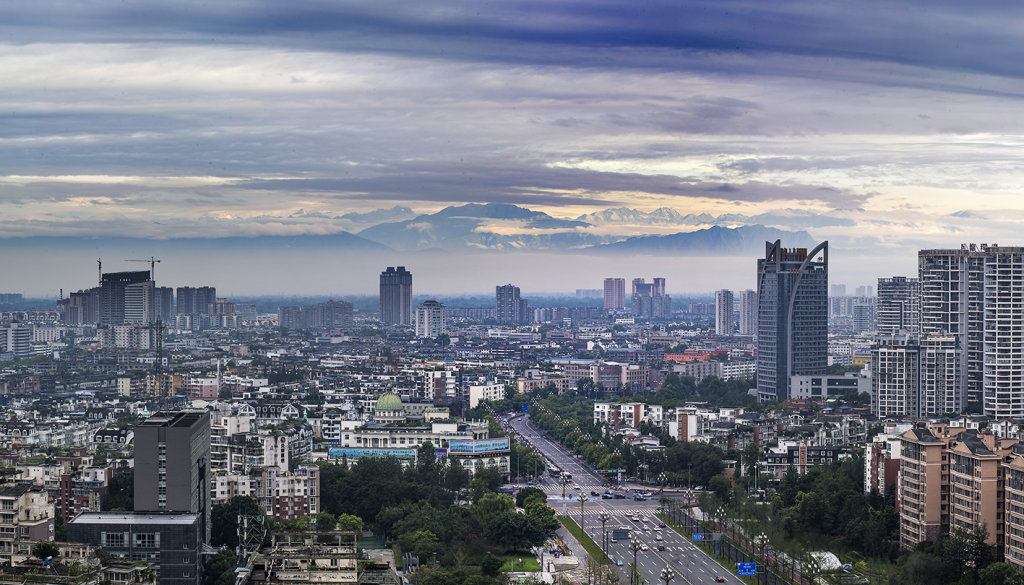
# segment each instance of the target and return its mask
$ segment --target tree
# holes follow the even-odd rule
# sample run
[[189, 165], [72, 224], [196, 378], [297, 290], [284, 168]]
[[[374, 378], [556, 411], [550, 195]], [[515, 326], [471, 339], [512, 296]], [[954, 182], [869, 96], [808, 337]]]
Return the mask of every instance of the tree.
[[264, 511], [253, 497], [245, 496], [234, 496], [226, 503], [213, 506], [211, 512], [211, 544], [216, 547], [225, 546], [232, 549], [238, 546], [238, 539], [237, 532], [239, 515], [263, 515]]
[[364, 524], [363, 520], [357, 516], [349, 514], [340, 514], [337, 518], [337, 528], [340, 530], [360, 532], [362, 531]]
[[234, 585], [236, 574], [235, 572], [238, 562], [237, 556], [233, 550], [227, 549], [222, 549], [208, 560], [204, 573], [204, 585]]
[[321, 511], [316, 514], [315, 525], [317, 531], [330, 531], [336, 529], [338, 522], [337, 518], [332, 513]]
[[501, 559], [488, 552], [484, 557], [481, 563], [481, 572], [485, 575], [495, 577], [499, 575], [503, 563]]
[[437, 536], [432, 532], [428, 530], [418, 530], [411, 533], [406, 533], [399, 538], [399, 544], [403, 552], [407, 552], [416, 556], [420, 559], [421, 563], [425, 563], [433, 555], [439, 551], [439, 541]]
[[708, 484], [708, 489], [719, 497], [719, 499], [726, 503], [730, 501], [733, 486], [731, 480], [723, 475], [713, 476]]
[[1024, 578], [1009, 564], [1005, 562], [998, 562], [991, 564], [979, 571], [979, 582], [988, 585], [1019, 585], [1024, 582]]
[[102, 511], [129, 511], [134, 509], [134, 470], [130, 469], [129, 470], [114, 474], [110, 482], [108, 497], [102, 501]]
[[476, 471], [470, 484], [474, 494], [474, 500], [478, 499], [488, 492], [493, 493], [497, 493], [503, 482], [501, 474], [497, 468], [487, 467]]
[[539, 498], [542, 503], [546, 503], [547, 499], [546, 493], [542, 490], [538, 488], [530, 486], [522, 489], [516, 494], [515, 502], [517, 507], [526, 509], [528, 501]]
[[59, 555], [59, 548], [53, 541], [42, 541], [35, 544], [32, 550], [32, 554], [36, 557], [42, 560], [49, 558], [57, 558]]

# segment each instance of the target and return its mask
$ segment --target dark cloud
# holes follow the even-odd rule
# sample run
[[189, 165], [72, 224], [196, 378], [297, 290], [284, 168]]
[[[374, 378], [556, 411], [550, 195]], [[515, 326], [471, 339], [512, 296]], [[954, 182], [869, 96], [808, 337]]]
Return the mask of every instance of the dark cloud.
[[330, 193], [342, 197], [449, 202], [484, 202], [544, 205], [612, 205], [614, 201], [594, 196], [601, 193], [620, 192], [758, 202], [795, 200], [820, 201], [836, 205], [850, 205], [864, 200], [863, 196], [844, 190], [820, 186], [791, 184], [779, 185], [758, 182], [730, 183], [712, 183], [681, 179], [675, 176], [599, 171], [503, 161], [463, 160], [456, 162], [423, 161], [389, 165], [373, 176], [274, 180], [256, 180], [237, 183], [233, 186], [240, 189]]

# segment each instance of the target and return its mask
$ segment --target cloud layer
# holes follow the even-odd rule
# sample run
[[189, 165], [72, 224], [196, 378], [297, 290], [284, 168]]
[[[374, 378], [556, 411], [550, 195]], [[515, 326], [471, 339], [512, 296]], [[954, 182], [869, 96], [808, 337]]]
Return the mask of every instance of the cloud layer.
[[[1006, 1], [977, 6], [945, 1], [834, 3], [784, 1], [586, 2], [397, 2], [375, 7], [363, 1], [111, 2], [85, 0], [19, 4], [6, 10], [0, 29], [0, 239], [50, 235], [156, 238], [323, 234], [360, 230], [371, 223], [353, 215], [401, 205], [422, 214], [460, 203], [512, 202], [568, 219], [614, 206], [650, 211], [666, 206], [682, 214], [741, 215], [774, 228], [807, 230], [816, 238], [832, 240], [836, 268], [864, 281], [911, 266], [918, 246], [956, 246], [962, 241], [1017, 243], [1024, 214], [1019, 192], [1024, 180], [1024, 122], [1018, 114], [1024, 94], [1024, 40], [1018, 29], [1024, 6]], [[880, 253], [899, 260], [862, 268], [863, 258]], [[633, 226], [621, 235], [634, 235], [650, 227]]]

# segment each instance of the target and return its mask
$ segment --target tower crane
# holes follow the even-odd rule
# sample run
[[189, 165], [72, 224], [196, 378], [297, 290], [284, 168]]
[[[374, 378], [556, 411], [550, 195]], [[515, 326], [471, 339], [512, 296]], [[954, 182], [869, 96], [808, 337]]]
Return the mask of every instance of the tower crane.
[[155, 281], [155, 263], [161, 262], [161, 260], [151, 256], [149, 259], [130, 259], [124, 261], [133, 262], [146, 262], [150, 264], [151, 268], [150, 272], [150, 276], [151, 280]]

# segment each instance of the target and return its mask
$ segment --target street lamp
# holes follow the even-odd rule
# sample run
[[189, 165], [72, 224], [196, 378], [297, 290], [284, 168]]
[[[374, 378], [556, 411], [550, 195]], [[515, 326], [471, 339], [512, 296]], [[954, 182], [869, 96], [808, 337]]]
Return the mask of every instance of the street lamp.
[[584, 520], [584, 503], [587, 499], [586, 494], [580, 493], [577, 498], [580, 503], [581, 515], [580, 526], [581, 530], [585, 535]]
[[661, 572], [660, 577], [664, 584], [668, 585], [671, 580], [675, 578], [675, 573], [670, 567], [665, 567]]
[[[766, 547], [768, 543], [768, 536], [763, 532], [759, 533], [754, 539], [760, 550], [760, 553], [762, 558], [763, 570], [767, 572], [767, 563]], [[765, 574], [765, 580], [767, 577]]]
[[606, 525], [607, 521], [610, 519], [610, 515], [605, 511], [601, 511], [598, 517], [602, 524], [602, 549], [605, 561], [609, 560], [608, 559], [607, 550], [606, 551], [607, 546]]
[[642, 549], [642, 543], [635, 537], [631, 539], [629, 546], [633, 553], [633, 564], [630, 579], [630, 585], [638, 585], [638, 578], [639, 574], [637, 564], [637, 552]]
[[564, 471], [562, 477], [561, 475], [562, 489], [562, 499], [565, 500], [566, 498], [566, 489], [569, 482], [568, 478], [564, 475]]

